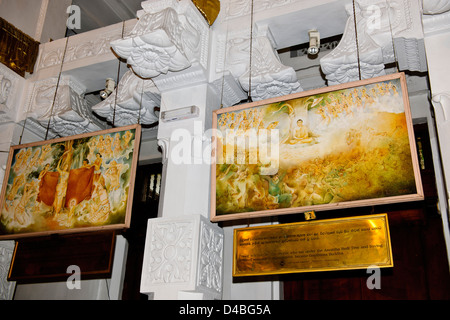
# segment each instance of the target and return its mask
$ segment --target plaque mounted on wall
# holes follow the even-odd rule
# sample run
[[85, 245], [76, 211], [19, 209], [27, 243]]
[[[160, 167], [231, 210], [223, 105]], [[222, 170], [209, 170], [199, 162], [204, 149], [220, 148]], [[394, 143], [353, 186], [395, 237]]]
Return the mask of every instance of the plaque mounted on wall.
[[253, 276], [326, 271], [364, 269], [374, 266], [382, 268], [393, 267], [393, 260], [387, 214], [324, 220], [316, 220], [298, 223], [236, 229], [234, 233], [233, 271], [233, 277]]

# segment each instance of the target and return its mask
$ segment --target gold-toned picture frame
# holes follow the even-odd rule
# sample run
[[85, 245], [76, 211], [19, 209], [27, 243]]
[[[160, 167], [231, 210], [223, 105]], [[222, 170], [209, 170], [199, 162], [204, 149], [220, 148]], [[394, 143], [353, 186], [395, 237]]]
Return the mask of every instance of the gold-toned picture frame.
[[404, 72], [330, 87], [213, 111], [213, 131], [211, 181], [211, 220], [215, 222], [287, 214], [348, 208], [353, 207], [424, 200], [406, 82]]
[[127, 126], [86, 134], [11, 147], [0, 199], [0, 240], [34, 237], [56, 234], [77, 233], [90, 231], [127, 229], [130, 225], [134, 184], [141, 137], [141, 125]]

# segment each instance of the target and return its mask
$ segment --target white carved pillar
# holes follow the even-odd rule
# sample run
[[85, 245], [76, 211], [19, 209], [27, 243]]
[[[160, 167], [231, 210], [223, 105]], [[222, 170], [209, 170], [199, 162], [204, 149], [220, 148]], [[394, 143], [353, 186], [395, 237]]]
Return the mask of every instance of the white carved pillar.
[[448, 257], [450, 262], [450, 232], [449, 228], [450, 188], [450, 151], [449, 147], [450, 143], [450, 67], [448, 63], [448, 58], [450, 55], [450, 48], [448, 44], [450, 41], [450, 0], [441, 1], [423, 0], [424, 12], [423, 21], [425, 36], [425, 44], [428, 63], [430, 85], [436, 125], [440, 149], [440, 156], [447, 193], [446, 199], [440, 199], [440, 207], [442, 214], [444, 235], [446, 240]]
[[13, 300], [14, 291], [17, 283], [7, 281], [7, 278], [14, 250], [14, 241], [1, 241], [0, 244], [0, 300]]
[[[149, 220], [142, 277], [141, 292], [148, 294], [153, 293], [153, 299], [220, 299], [222, 295], [223, 231], [209, 221], [210, 165], [209, 141], [205, 136], [205, 114], [210, 102], [217, 105], [218, 101], [210, 84], [204, 83], [189, 87], [175, 89], [162, 93], [161, 112], [165, 112], [183, 107], [194, 106], [199, 107], [200, 113], [196, 118], [171, 122], [159, 122], [158, 142], [163, 152], [163, 177], [158, 218]], [[177, 83], [174, 79], [173, 86]]]

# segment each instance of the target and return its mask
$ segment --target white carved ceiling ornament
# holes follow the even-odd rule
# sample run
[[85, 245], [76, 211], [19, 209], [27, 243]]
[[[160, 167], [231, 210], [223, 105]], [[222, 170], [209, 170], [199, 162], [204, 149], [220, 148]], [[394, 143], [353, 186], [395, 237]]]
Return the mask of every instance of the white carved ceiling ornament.
[[[244, 90], [248, 92], [251, 88], [251, 96], [254, 101], [258, 101], [291, 94], [303, 91], [301, 87], [294, 69], [290, 67], [286, 66], [281, 63], [268, 38], [264, 36], [255, 38], [252, 50], [252, 65], [247, 67], [244, 73], [239, 77], [239, 81]], [[247, 51], [244, 47], [242, 51]]]
[[[126, 126], [137, 123], [145, 125], [152, 125], [160, 120], [154, 109], [160, 106], [161, 96], [159, 91], [154, 84], [152, 80], [144, 80], [135, 75], [130, 69], [125, 74], [112, 94], [107, 99], [92, 107], [92, 111], [112, 123], [114, 120], [116, 126]], [[112, 118], [115, 113], [115, 119]]]
[[[276, 97], [283, 96], [303, 91], [298, 80], [295, 70], [291, 67], [283, 65], [269, 38], [267, 29], [255, 30], [250, 26], [248, 30], [243, 30], [226, 35], [225, 45], [224, 52], [224, 66], [219, 68], [225, 78], [228, 70], [253, 101], [258, 101]], [[254, 13], [250, 10], [252, 17]], [[253, 16], [250, 20], [253, 22]]]
[[[140, 17], [138, 22], [131, 34], [123, 39], [114, 41], [111, 44], [112, 48], [120, 57], [124, 58], [136, 74], [145, 79], [154, 78], [161, 74], [166, 74], [170, 71], [174, 72], [183, 70], [191, 66], [191, 63], [185, 52], [185, 47], [190, 45], [189, 39], [195, 39], [196, 37], [182, 20], [179, 14], [173, 8], [167, 8], [162, 11], [157, 13], [146, 13]], [[196, 45], [194, 40], [192, 45]]]

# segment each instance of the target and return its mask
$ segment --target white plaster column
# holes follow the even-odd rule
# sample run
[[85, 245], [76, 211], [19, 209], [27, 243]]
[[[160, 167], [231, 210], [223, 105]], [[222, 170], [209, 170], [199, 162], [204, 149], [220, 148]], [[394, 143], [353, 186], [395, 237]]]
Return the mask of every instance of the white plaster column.
[[7, 281], [7, 278], [14, 250], [14, 241], [0, 241], [0, 300], [12, 300], [14, 295], [14, 291], [17, 283]]
[[450, 1], [424, 1], [424, 14], [423, 18], [425, 35], [425, 44], [429, 71], [429, 75], [432, 97], [432, 103], [434, 107], [438, 138], [439, 142], [443, 174], [446, 186], [447, 193], [446, 198], [447, 204], [446, 208], [441, 208], [443, 223], [444, 235], [446, 239], [448, 256], [450, 261], [450, 241], [449, 220], [450, 194], [448, 193], [450, 189], [450, 148], [449, 150], [450, 141], [450, 67], [448, 63], [448, 58], [450, 55], [450, 48], [448, 44], [450, 43]]
[[159, 144], [163, 150], [163, 182], [161, 188], [159, 218], [149, 220], [148, 225], [141, 286], [141, 291], [155, 299], [222, 299], [223, 255], [223, 231], [209, 221], [210, 167], [209, 141], [205, 135], [205, 120], [206, 110], [216, 99], [210, 84], [205, 83], [189, 87], [175, 89], [167, 92], [162, 92], [161, 113], [181, 107], [197, 106], [201, 112], [196, 118], [165, 123], [161, 121], [158, 136]]
[[198, 113], [193, 117], [183, 120], [165, 121], [160, 117], [158, 132], [158, 142], [163, 152], [163, 177], [158, 218], [149, 220], [148, 224], [141, 285], [141, 292], [156, 300], [177, 299], [222, 299], [223, 257], [223, 231], [209, 221], [210, 159], [208, 152], [208, 140], [205, 135], [206, 118], [211, 109], [218, 108], [220, 101], [217, 90], [209, 83], [207, 75], [208, 64], [209, 28], [204, 18], [191, 1], [175, 1], [147, 1], [142, 3], [143, 10], [138, 13], [139, 19], [134, 29], [124, 38], [111, 43], [113, 50], [120, 56], [125, 59], [134, 73], [143, 79], [151, 79], [160, 93], [160, 114], [164, 116], [168, 112], [182, 108], [195, 106]]

